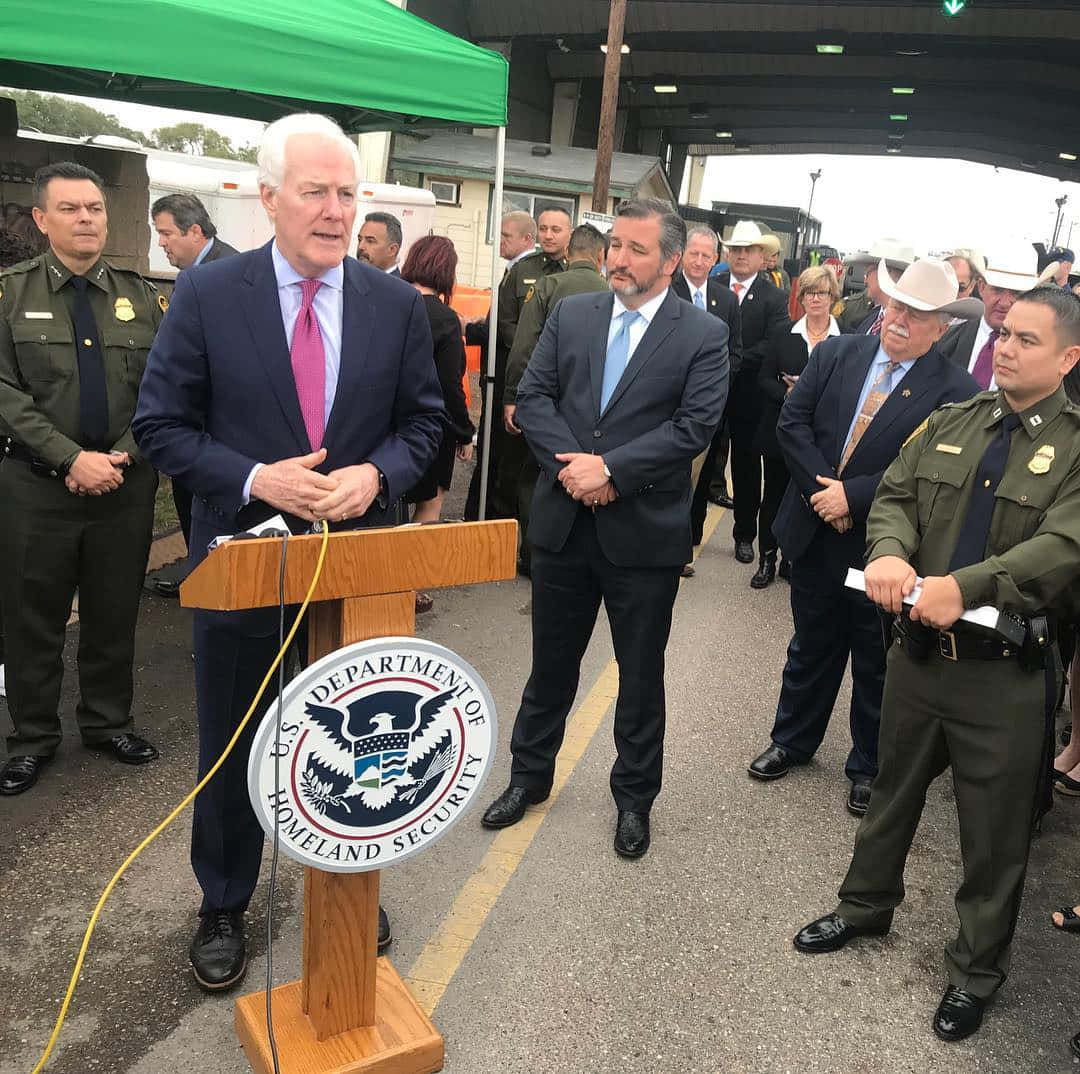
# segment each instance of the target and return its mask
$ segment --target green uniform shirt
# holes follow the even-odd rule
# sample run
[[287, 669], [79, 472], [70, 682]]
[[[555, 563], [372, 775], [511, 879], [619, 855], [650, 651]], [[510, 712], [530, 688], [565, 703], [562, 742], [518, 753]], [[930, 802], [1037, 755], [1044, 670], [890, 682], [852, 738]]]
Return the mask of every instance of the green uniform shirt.
[[539, 249], [514, 263], [508, 270], [499, 289], [498, 332], [498, 345], [507, 354], [512, 346], [521, 311], [536, 284], [545, 277], [563, 272], [567, 266], [567, 260], [551, 258]]
[[565, 271], [542, 279], [536, 284], [532, 294], [523, 305], [507, 365], [504, 404], [516, 405], [517, 387], [538, 341], [549, 313], [560, 300], [568, 295], [607, 291], [609, 283], [590, 260], [574, 260]]
[[[1071, 612], [1068, 596], [1080, 573], [1080, 408], [1069, 402], [1062, 387], [1021, 414], [1021, 427], [1013, 433], [1009, 455], [996, 496], [984, 561], [953, 571], [967, 609], [987, 604], [1028, 616], [1047, 611]], [[983, 392], [964, 402], [949, 404], [933, 413], [907, 442], [880, 482], [867, 522], [867, 562], [889, 554], [909, 561], [920, 576], [945, 576], [964, 521], [979, 463], [990, 442], [999, 435], [1001, 418], [1011, 412], [1002, 392]]]
[[[81, 450], [78, 361], [73, 324], [74, 288], [70, 286], [71, 272], [50, 250], [35, 259], [15, 265], [0, 274], [0, 432], [60, 471], [65, 471]], [[86, 274], [90, 301], [98, 330], [105, 371], [108, 412], [107, 442], [112, 450], [128, 452], [134, 461], [139, 455], [130, 427], [149, 351], [167, 303], [137, 272], [114, 268], [101, 259]]]
[[841, 332], [846, 333], [854, 330], [861, 324], [875, 307], [875, 305], [867, 292], [863, 291], [848, 298], [837, 304], [839, 312], [835, 306], [832, 313], [836, 318]]

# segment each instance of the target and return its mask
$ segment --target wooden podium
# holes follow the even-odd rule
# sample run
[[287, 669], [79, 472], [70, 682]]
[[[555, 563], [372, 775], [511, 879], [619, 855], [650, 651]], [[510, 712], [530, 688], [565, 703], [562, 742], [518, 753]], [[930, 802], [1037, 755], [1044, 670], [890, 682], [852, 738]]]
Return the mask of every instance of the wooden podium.
[[[305, 868], [302, 980], [272, 989], [274, 1026], [282, 1074], [427, 1074], [443, 1068], [443, 1039], [386, 957], [377, 958], [379, 872], [333, 873]], [[322, 575], [308, 611], [309, 653], [312, 661], [351, 643], [391, 635], [414, 635], [416, 590], [512, 579], [516, 569], [517, 524], [511, 520], [362, 530], [331, 534]], [[181, 586], [181, 603], [190, 608], [229, 611], [278, 605], [281, 538], [227, 542], [213, 551]], [[265, 1021], [265, 991], [237, 1000], [236, 1029], [250, 1064], [258, 1074], [272, 1074], [273, 1066]], [[323, 537], [316, 534], [289, 538], [284, 591], [286, 604], [300, 604], [311, 584]]]

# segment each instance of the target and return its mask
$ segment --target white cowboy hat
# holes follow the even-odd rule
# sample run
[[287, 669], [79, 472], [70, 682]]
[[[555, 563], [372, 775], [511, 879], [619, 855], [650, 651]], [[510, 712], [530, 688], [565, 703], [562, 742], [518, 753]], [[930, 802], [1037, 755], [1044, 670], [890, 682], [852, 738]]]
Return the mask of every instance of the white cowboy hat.
[[975, 298], [957, 299], [959, 288], [955, 270], [948, 262], [927, 257], [910, 265], [903, 273], [899, 280], [894, 283], [886, 270], [884, 258], [879, 264], [878, 282], [881, 289], [887, 296], [914, 309], [926, 312], [938, 312], [969, 320], [981, 317], [984, 311], [983, 303]]
[[883, 260], [887, 263], [888, 267], [902, 272], [916, 260], [914, 249], [894, 239], [884, 238], [877, 241], [868, 252], [857, 253], [848, 259], [850, 264], [865, 263], [877, 264]]
[[1011, 291], [1023, 292], [1033, 288], [1040, 282], [1040, 274], [1038, 270], [1038, 255], [1031, 243], [1021, 242], [992, 253], [987, 256], [983, 278], [990, 286]]
[[763, 233], [761, 243], [767, 254], [771, 255], [780, 253], [782, 245], [780, 240], [776, 235], [769, 233]]
[[765, 238], [757, 224], [752, 221], [738, 221], [735, 226], [730, 238], [723, 240], [726, 247], [744, 247], [757, 246], [766, 247]]

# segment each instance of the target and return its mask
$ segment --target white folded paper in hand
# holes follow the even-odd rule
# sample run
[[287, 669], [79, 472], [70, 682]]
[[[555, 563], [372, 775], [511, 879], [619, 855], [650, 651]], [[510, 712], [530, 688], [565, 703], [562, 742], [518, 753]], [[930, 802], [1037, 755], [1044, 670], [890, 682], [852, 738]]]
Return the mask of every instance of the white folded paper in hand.
[[[244, 532], [256, 536], [261, 536], [268, 531], [275, 530], [289, 530], [288, 524], [280, 513]], [[236, 535], [221, 535], [216, 537], [209, 543], [208, 550], [212, 551], [222, 544], [233, 539]]]
[[[965, 610], [961, 616], [962, 620], [1003, 634], [1018, 644], [1023, 639], [1015, 636], [1019, 629], [1016, 621], [1007, 616], [1002, 616], [998, 609], [992, 606], [981, 606], [977, 608]], [[845, 580], [846, 586], [866, 593], [864, 572], [850, 567]], [[915, 586], [911, 593], [903, 598], [905, 605], [915, 605], [921, 594], [922, 578], [917, 577]]]

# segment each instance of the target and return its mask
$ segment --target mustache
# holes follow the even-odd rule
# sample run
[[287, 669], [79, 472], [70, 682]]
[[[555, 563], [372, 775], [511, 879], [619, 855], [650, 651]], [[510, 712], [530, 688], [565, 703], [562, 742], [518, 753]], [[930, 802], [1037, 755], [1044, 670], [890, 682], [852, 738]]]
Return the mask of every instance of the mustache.
[[897, 325], [890, 325], [887, 330], [887, 332], [894, 334], [905, 340], [909, 339], [910, 335], [907, 329]]

